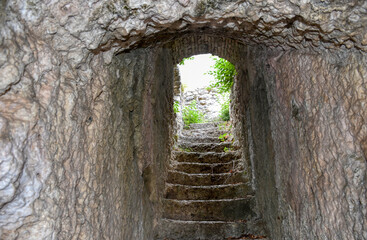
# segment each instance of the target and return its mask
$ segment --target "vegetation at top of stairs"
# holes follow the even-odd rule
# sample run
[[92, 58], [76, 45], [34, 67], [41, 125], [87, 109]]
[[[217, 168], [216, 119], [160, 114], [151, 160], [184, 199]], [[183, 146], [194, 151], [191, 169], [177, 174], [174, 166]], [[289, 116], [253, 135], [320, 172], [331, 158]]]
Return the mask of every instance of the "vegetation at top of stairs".
[[185, 126], [190, 126], [190, 124], [195, 123], [200, 123], [204, 122], [204, 114], [200, 111], [197, 108], [197, 104], [195, 100], [188, 105], [189, 106], [184, 107], [182, 111], [183, 119]]

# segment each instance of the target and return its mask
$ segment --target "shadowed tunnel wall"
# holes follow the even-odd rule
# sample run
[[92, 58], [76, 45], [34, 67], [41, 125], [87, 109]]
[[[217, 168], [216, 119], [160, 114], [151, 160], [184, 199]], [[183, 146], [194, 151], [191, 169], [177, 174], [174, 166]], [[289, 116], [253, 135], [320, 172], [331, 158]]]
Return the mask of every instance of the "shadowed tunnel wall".
[[0, 72], [0, 239], [152, 239], [153, 230], [160, 216], [161, 195], [172, 138], [171, 126], [173, 119], [172, 101], [173, 67], [182, 57], [209, 52], [225, 58], [234, 63], [239, 73], [234, 89], [235, 95], [237, 128], [253, 179], [257, 202], [257, 211], [265, 220], [271, 239], [367, 239], [366, 202], [366, 71], [363, 3], [286, 1], [279, 5], [270, 2], [214, 1], [116, 1], [38, 3], [7, 0], [1, 7]]

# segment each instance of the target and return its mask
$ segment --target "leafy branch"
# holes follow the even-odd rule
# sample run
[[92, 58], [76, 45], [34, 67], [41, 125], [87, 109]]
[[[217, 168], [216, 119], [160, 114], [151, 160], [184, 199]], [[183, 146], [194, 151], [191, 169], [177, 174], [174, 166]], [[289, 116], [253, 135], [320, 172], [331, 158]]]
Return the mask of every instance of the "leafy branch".
[[215, 61], [215, 65], [211, 67], [214, 69], [206, 73], [207, 74], [211, 75], [214, 77], [215, 81], [210, 84], [211, 87], [217, 88], [219, 93], [223, 93], [230, 92], [233, 84], [233, 80], [237, 73], [233, 64], [223, 58], [213, 57]]

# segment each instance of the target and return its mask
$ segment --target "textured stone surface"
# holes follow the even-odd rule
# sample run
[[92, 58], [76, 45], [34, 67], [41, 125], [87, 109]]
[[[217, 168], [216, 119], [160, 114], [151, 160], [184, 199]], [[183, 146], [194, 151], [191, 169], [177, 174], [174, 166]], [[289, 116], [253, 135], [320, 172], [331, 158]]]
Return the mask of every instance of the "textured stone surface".
[[163, 217], [169, 219], [183, 220], [194, 221], [231, 221], [248, 220], [254, 217], [253, 206], [253, 197], [246, 198], [229, 199], [221, 200], [180, 200], [164, 199], [164, 212]]
[[185, 182], [189, 182], [193, 185], [213, 185], [230, 184], [234, 184], [246, 181], [249, 177], [242, 171], [235, 171], [223, 173], [214, 174], [210, 173], [192, 174], [186, 173], [185, 172], [171, 171], [168, 172], [167, 181], [169, 183], [177, 184]]
[[[243, 161], [241, 158], [235, 161], [231, 161], [221, 162], [225, 159], [223, 155], [231, 156], [241, 155], [240, 153], [236, 154], [229, 154], [221, 148], [222, 155], [212, 151], [211, 144], [218, 145], [217, 143], [205, 143], [205, 149], [202, 145], [199, 138], [180, 146], [190, 145], [200, 153], [195, 155], [191, 152], [183, 151], [179, 154], [174, 154], [171, 160], [170, 169], [166, 182], [163, 203], [163, 214], [161, 220], [156, 228], [156, 239], [202, 239], [219, 240], [243, 236], [246, 226], [258, 225], [256, 228], [247, 230], [254, 234], [263, 234], [265, 229], [258, 224], [259, 217], [256, 211], [256, 203], [253, 190], [249, 183], [250, 179], [248, 173], [244, 172], [241, 166]], [[217, 123], [203, 123], [201, 124], [195, 124], [191, 130], [184, 129], [183, 134], [187, 131], [192, 131], [203, 132], [202, 136], [206, 137], [205, 130], [213, 128], [213, 125], [220, 125]], [[180, 225], [183, 233], [176, 233]], [[182, 162], [182, 158], [189, 159], [189, 162]], [[197, 222], [195, 227], [191, 221]], [[213, 229], [213, 225], [217, 225], [217, 229]], [[219, 132], [219, 126], [215, 130]], [[182, 144], [179, 138], [179, 143]]]
[[293, 239], [365, 239], [367, 232], [366, 212], [367, 208], [366, 197], [366, 113], [364, 108], [366, 100], [366, 60], [364, 55], [356, 52], [335, 52], [322, 56], [313, 52], [308, 53], [295, 51], [283, 52], [267, 52], [263, 49], [255, 49], [249, 55], [249, 60], [246, 65], [247, 73], [244, 89], [250, 95], [246, 104], [251, 127], [250, 148], [252, 153], [256, 192], [258, 200], [258, 206], [264, 217], [274, 238]]
[[[165, 170], [165, 160], [169, 158], [170, 141], [170, 129], [166, 123], [173, 119], [171, 94], [172, 90], [172, 81], [164, 81], [165, 77], [172, 75], [171, 67], [164, 70], [156, 67], [171, 59], [162, 52], [139, 51], [118, 56], [108, 68], [99, 66], [96, 58], [91, 65], [94, 69], [93, 78], [85, 82], [65, 70], [65, 76], [55, 79], [50, 77], [50, 82], [44, 87], [50, 102], [42, 107], [41, 100], [33, 97], [23, 81], [1, 97], [2, 108], [1, 157], [1, 215], [0, 219], [2, 239], [100, 239], [104, 238], [117, 239], [151, 239], [154, 220], [158, 215], [159, 196]], [[167, 94], [162, 95], [159, 86], [167, 85]], [[24, 86], [24, 91], [16, 90]], [[149, 67], [151, 71], [145, 71]]]
[[197, 89], [189, 91], [184, 92], [183, 95], [184, 102], [183, 103], [183, 107], [190, 105], [192, 101], [196, 101], [196, 106], [199, 111], [204, 114], [204, 119], [207, 121], [218, 121], [219, 119], [219, 112], [221, 107], [220, 102], [220, 96], [216, 90], [215, 89], [211, 89], [207, 90], [206, 88], [197, 88]]
[[[195, 54], [211, 52], [236, 64], [239, 83], [235, 89], [238, 98], [237, 111], [242, 137], [241, 146], [253, 176], [258, 208], [266, 221], [272, 239], [367, 239], [366, 174], [367, 137], [366, 128], [366, 46], [367, 42], [366, 1], [272, 1], [169, 0], [99, 1], [24, 1], [10, 0], [0, 2], [0, 239], [151, 239], [150, 232], [160, 211], [160, 177], [165, 175], [165, 160], [169, 157], [172, 94], [173, 68], [182, 58]], [[135, 52], [130, 48], [151, 47]]]
[[[177, 239], [186, 240], [194, 240], [211, 239], [215, 240], [230, 239], [234, 237], [238, 237], [237, 240], [242, 235], [254, 233], [252, 232], [256, 231], [260, 232], [263, 223], [259, 222], [245, 224], [242, 222], [236, 222], [214, 221], [183, 221], [177, 220], [163, 219], [164, 224], [160, 229], [157, 234], [155, 239], [160, 240], [173, 240]], [[164, 232], [166, 228], [172, 229], [169, 236], [159, 234], [159, 232]]]

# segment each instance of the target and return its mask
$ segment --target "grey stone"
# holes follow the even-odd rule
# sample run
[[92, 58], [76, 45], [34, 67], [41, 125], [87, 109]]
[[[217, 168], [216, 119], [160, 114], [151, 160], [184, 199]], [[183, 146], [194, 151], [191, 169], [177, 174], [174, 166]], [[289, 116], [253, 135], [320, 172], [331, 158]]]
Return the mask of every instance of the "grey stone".
[[[208, 52], [225, 58], [235, 64], [238, 74], [233, 90], [232, 110], [234, 131], [255, 193], [257, 213], [263, 217], [268, 236], [272, 239], [367, 239], [367, 183], [367, 131], [366, 126], [367, 32], [366, 1], [272, 1], [218, 1], [210, 0], [190, 1], [158, 0], [34, 1], [8, 0], [0, 3], [0, 239], [154, 239], [153, 230], [157, 226], [162, 214], [163, 185], [173, 142], [173, 67], [184, 57]], [[235, 223], [224, 230], [229, 238], [233, 228], [242, 228], [244, 234], [248, 231], [247, 226]], [[208, 236], [201, 225], [192, 224], [186, 232], [202, 231], [202, 236]], [[179, 238], [180, 224], [174, 223]], [[211, 229], [219, 229], [216, 222]]]

